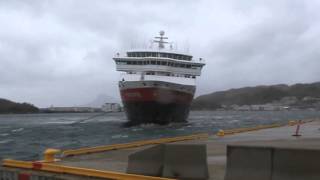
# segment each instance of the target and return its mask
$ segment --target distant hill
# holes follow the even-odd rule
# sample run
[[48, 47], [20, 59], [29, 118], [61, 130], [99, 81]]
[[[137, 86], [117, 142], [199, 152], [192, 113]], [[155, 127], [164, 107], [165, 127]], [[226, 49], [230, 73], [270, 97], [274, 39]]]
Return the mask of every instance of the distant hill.
[[241, 105], [246, 105], [261, 104], [270, 103], [274, 101], [277, 101], [284, 97], [293, 96], [298, 97], [296, 98], [301, 99], [308, 96], [313, 97], [320, 97], [320, 81], [315, 83], [307, 84], [297, 84], [290, 86], [283, 84], [267, 86], [246, 87], [237, 89], [232, 89], [224, 91], [215, 92], [210, 94], [202, 95], [194, 99], [191, 108], [194, 109], [216, 109], [224, 105], [230, 105], [234, 104]]
[[32, 104], [24, 103], [18, 103], [14, 102], [4, 99], [0, 98], [0, 114], [11, 113], [35, 113], [39, 112], [39, 109], [33, 105]]

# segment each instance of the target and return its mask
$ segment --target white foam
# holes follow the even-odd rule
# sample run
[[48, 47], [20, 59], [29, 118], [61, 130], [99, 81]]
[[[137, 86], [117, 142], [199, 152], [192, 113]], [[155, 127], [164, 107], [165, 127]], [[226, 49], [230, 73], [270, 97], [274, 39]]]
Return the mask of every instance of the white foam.
[[128, 137], [128, 135], [124, 135], [118, 134], [119, 135], [114, 135], [110, 137], [113, 139], [126, 138]]
[[0, 133], [0, 136], [8, 136], [10, 134], [6, 133], [2, 133], [1, 135]]
[[19, 132], [24, 130], [24, 128], [20, 128], [16, 129], [10, 131], [12, 132]]
[[1, 139], [0, 144], [4, 144], [14, 141], [11, 139], [4, 139], [6, 140], [2, 140]]
[[48, 122], [42, 124], [72, 124], [76, 122], [77, 121], [51, 121], [53, 122]]

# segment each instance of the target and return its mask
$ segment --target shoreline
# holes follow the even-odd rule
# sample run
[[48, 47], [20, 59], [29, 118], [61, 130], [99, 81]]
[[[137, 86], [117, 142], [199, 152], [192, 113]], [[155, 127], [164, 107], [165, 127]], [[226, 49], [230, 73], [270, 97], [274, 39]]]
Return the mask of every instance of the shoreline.
[[[286, 110], [216, 110], [204, 109], [201, 109], [197, 110], [190, 110], [190, 113], [195, 112], [299, 112], [303, 111], [308, 112], [320, 112], [320, 110], [312, 109], [304, 109]], [[105, 112], [101, 111], [97, 112], [75, 112], [69, 111], [71, 112], [39, 112], [21, 113], [0, 113], [0, 115], [18, 115], [41, 114], [92, 114], [107, 113], [105, 114], [112, 113], [122, 113], [126, 111]]]

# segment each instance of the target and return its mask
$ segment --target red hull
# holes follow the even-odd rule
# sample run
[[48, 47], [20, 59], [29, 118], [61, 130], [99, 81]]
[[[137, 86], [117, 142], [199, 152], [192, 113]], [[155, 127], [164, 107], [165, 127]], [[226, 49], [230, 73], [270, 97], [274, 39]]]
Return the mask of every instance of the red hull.
[[150, 87], [149, 88], [145, 88], [125, 89], [121, 90], [121, 97], [123, 102], [156, 102], [164, 104], [176, 103], [177, 104], [183, 104], [187, 105], [190, 104], [193, 98], [193, 94], [188, 93], [180, 91], [176, 91], [171, 89], [162, 88]]
[[175, 90], [163, 87], [141, 87], [137, 88], [121, 89], [120, 91], [122, 100], [128, 120], [127, 125], [136, 125], [146, 123], [167, 124], [173, 122], [184, 122], [187, 120], [189, 112], [189, 108], [193, 98], [193, 93]]

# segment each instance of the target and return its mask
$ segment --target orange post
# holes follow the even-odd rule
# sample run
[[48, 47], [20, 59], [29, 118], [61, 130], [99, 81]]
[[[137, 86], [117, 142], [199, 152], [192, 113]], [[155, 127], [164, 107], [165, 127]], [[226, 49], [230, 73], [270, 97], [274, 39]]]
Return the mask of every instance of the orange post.
[[297, 137], [301, 136], [300, 131], [300, 125], [302, 122], [300, 119], [297, 124], [295, 134], [291, 135]]

